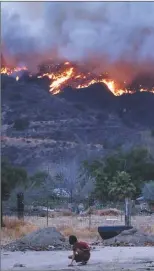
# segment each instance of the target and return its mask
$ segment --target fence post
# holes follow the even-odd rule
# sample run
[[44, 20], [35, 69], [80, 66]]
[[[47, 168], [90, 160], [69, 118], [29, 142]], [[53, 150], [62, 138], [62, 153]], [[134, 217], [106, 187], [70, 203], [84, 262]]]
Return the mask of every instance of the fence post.
[[123, 214], [121, 209], [121, 215], [120, 213], [121, 219], [121, 223], [123, 220]]
[[1, 227], [4, 227], [3, 216], [3, 204], [2, 206], [3, 203], [1, 198]]
[[47, 228], [48, 226], [49, 214], [49, 210], [48, 199], [47, 201]]
[[92, 211], [93, 199], [89, 197], [89, 229], [91, 229], [91, 225], [92, 223], [91, 219]]
[[24, 195], [21, 191], [20, 193], [17, 193], [17, 213], [18, 219], [24, 219]]
[[91, 229], [91, 207], [89, 207], [89, 229]]
[[131, 202], [130, 198], [125, 198], [125, 226], [131, 226]]

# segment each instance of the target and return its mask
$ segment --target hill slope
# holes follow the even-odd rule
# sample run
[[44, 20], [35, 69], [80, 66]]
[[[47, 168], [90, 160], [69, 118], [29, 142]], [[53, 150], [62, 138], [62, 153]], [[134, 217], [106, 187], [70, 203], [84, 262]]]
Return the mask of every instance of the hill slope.
[[105, 85], [97, 84], [84, 89], [77, 90], [69, 88], [64, 89], [60, 94], [52, 96], [47, 90], [47, 83], [44, 79], [31, 81], [23, 80], [16, 82], [16, 80], [7, 76], [2, 76], [2, 155], [5, 155], [15, 163], [26, 167], [30, 172], [44, 167], [47, 163], [57, 163], [62, 159], [69, 160], [76, 156], [81, 160], [87, 157], [103, 156], [119, 147], [128, 148], [141, 142], [140, 131], [146, 129], [152, 129], [154, 126], [154, 95], [151, 93], [139, 93], [117, 97], [112, 94]]

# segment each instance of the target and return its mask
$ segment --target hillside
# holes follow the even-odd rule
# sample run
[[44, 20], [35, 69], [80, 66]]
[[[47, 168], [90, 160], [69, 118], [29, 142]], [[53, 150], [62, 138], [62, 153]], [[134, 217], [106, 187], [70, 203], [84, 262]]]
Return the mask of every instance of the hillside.
[[134, 145], [141, 144], [141, 139], [140, 132], [146, 130], [152, 130], [154, 126], [154, 94], [150, 93], [138, 93], [131, 95], [114, 96], [104, 84], [97, 84], [77, 90], [70, 87], [66, 88], [57, 95], [51, 95], [48, 91], [48, 79], [28, 79], [24, 78], [18, 81], [5, 75], [2, 75], [2, 155], [6, 156], [15, 164], [21, 165], [30, 171], [35, 171], [50, 163], [57, 163], [62, 159], [68, 161], [75, 157], [81, 160], [87, 157], [103, 156], [112, 151], [120, 147], [127, 149]]

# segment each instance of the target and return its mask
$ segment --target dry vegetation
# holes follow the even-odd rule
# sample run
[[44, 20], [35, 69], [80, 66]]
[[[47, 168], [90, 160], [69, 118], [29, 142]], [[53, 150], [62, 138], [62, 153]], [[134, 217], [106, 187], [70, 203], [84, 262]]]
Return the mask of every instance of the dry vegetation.
[[[100, 216], [96, 215], [88, 216], [80, 217], [82, 216], [70, 216], [70, 213], [67, 217], [66, 214], [61, 216], [55, 216], [48, 219], [48, 226], [55, 227], [65, 236], [69, 236], [70, 234], [74, 234], [78, 236], [78, 238], [84, 239], [88, 241], [98, 239], [99, 237], [97, 230], [97, 227], [101, 225], [117, 225], [124, 224], [124, 216]], [[6, 227], [2, 229], [1, 234], [1, 243], [4, 244], [8, 243], [12, 240], [19, 238], [38, 229], [38, 228], [42, 228], [47, 226], [47, 217], [25, 217], [24, 221], [19, 220], [14, 217], [4, 217], [4, 222]], [[133, 216], [132, 219], [132, 225], [138, 229], [146, 233], [154, 235], [154, 216]]]
[[3, 219], [5, 226], [1, 231], [1, 244], [5, 244], [10, 242], [11, 241], [19, 238], [38, 229], [38, 226], [30, 222], [26, 221], [18, 220], [17, 218], [13, 217], [7, 217], [7, 216], [3, 218]]
[[83, 228], [74, 228], [70, 226], [62, 225], [61, 226], [57, 226], [57, 230], [61, 232], [63, 235], [67, 237], [72, 234], [78, 236], [80, 239], [91, 240], [97, 237], [99, 238], [98, 231], [97, 233], [97, 229], [96, 227], [94, 228], [90, 227], [92, 228], [87, 227]]

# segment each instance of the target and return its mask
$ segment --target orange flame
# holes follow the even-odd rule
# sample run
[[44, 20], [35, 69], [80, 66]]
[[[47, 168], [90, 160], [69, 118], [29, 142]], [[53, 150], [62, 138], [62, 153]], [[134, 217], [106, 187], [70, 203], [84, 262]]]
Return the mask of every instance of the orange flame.
[[16, 72], [18, 72], [23, 71], [28, 69], [24, 66], [20, 68], [20, 67], [11, 68], [7, 67], [2, 67], [1, 70], [1, 74], [5, 74], [10, 75]]
[[[135, 92], [135, 90], [129, 90], [125, 88], [119, 88], [118, 84], [113, 80], [104, 78], [108, 75], [107, 71], [104, 75], [97, 76], [89, 72], [83, 72], [79, 71], [79, 69], [71, 64], [69, 61], [66, 62], [62, 64], [58, 71], [57, 70], [56, 66], [52, 65], [54, 71], [50, 73], [50, 72], [39, 75], [38, 78], [48, 77], [51, 80], [50, 89], [49, 91], [53, 94], [57, 94], [62, 91], [63, 88], [69, 85], [70, 86], [77, 89], [84, 88], [96, 83], [104, 83], [108, 88], [115, 96], [119, 96], [125, 93], [127, 93], [131, 94]], [[1, 68], [1, 74], [5, 74], [10, 75], [14, 73], [14, 72], [18, 72], [23, 70], [27, 70], [27, 68], [25, 67], [18, 68], [20, 67], [12, 68], [5, 67]], [[139, 91], [144, 92], [148, 91], [154, 93], [154, 88], [150, 89], [152, 90], [145, 89], [140, 86], [141, 87]], [[20, 76], [16, 76], [16, 81], [18, 81]], [[31, 76], [33, 75], [28, 75]], [[124, 84], [126, 83], [125, 81]]]
[[[104, 75], [96, 76], [89, 72], [87, 73], [79, 71], [69, 62], [65, 62], [62, 69], [58, 72], [50, 73], [45, 73], [38, 77], [43, 77], [47, 76], [48, 78], [52, 80], [52, 82], [50, 85], [50, 92], [53, 94], [57, 94], [61, 92], [63, 88], [69, 85], [70, 86], [74, 88], [79, 89], [84, 88], [96, 83], [102, 83], [106, 84], [108, 88], [115, 96], [119, 96], [125, 93], [132, 94], [136, 91], [134, 90], [129, 90], [125, 88], [119, 88], [115, 81], [110, 79], [104, 79]], [[153, 92], [154, 94], [154, 89], [150, 90], [150, 91], [146, 89], [141, 88], [140, 90], [141, 92], [146, 91]], [[108, 74], [106, 71], [105, 75], [107, 76]], [[123, 83], [126, 84], [126, 82]]]
[[53, 92], [51, 93], [56, 94], [60, 92], [59, 90], [60, 90], [61, 85], [65, 83], [70, 79], [73, 74], [73, 68], [70, 68], [67, 70], [62, 74], [57, 77], [55, 76], [53, 76], [54, 81], [51, 83], [50, 88], [50, 92]]

